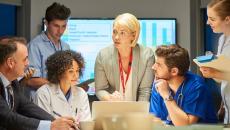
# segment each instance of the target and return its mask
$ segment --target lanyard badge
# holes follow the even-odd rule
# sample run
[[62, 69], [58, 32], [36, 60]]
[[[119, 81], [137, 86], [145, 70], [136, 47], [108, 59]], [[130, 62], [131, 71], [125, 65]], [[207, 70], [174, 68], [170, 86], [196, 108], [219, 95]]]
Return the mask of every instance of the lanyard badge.
[[121, 79], [123, 91], [123, 96], [125, 93], [125, 86], [129, 77], [130, 71], [131, 71], [132, 59], [133, 58], [132, 55], [132, 48], [131, 51], [129, 59], [129, 62], [127, 76], [125, 80], [124, 81], [124, 77], [122, 65], [120, 53], [118, 53], [119, 55], [119, 68]]

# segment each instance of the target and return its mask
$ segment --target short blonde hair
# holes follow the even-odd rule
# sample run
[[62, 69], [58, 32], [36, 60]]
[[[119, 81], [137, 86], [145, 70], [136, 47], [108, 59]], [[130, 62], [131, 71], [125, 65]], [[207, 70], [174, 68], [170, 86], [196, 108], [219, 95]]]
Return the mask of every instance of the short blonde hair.
[[133, 14], [128, 13], [124, 13], [119, 15], [115, 18], [113, 25], [114, 26], [118, 25], [120, 26], [124, 26], [128, 28], [131, 32], [135, 32], [135, 38], [132, 42], [131, 45], [132, 47], [136, 46], [139, 36], [140, 30], [140, 24], [138, 20]]

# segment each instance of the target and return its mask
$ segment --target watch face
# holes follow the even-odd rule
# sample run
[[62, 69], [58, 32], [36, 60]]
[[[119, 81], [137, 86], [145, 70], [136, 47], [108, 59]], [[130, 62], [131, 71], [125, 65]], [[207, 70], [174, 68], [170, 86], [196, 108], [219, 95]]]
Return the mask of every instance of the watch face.
[[171, 101], [173, 100], [173, 96], [171, 94], [169, 97], [170, 102]]
[[164, 100], [169, 101], [173, 101], [174, 100], [171, 94], [169, 96], [164, 99]]

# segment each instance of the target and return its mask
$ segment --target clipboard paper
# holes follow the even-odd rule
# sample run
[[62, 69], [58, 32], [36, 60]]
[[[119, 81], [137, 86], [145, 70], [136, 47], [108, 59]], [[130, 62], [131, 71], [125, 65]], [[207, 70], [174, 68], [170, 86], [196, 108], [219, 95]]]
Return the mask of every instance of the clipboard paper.
[[206, 62], [198, 62], [198, 61], [197, 59], [193, 59], [194, 62], [200, 67], [208, 67], [213, 68], [226, 73], [226, 72], [230, 72], [230, 59], [223, 55], [218, 55], [220, 56], [216, 56], [218, 57], [210, 61]]

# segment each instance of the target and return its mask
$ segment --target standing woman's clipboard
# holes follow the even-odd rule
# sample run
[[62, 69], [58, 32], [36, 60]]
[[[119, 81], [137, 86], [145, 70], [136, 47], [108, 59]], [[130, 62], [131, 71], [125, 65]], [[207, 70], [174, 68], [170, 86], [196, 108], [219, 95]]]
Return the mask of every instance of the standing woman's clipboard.
[[213, 68], [226, 73], [230, 73], [230, 59], [223, 55], [218, 55], [220, 56], [216, 56], [216, 57], [206, 61], [202, 62], [203, 61], [199, 62], [198, 59], [200, 57], [198, 57], [195, 59], [192, 60], [200, 67], [208, 67]]

